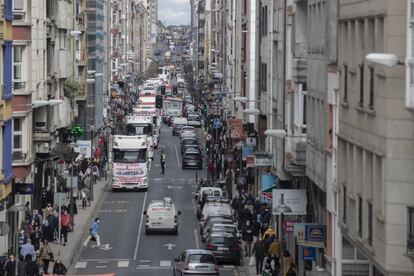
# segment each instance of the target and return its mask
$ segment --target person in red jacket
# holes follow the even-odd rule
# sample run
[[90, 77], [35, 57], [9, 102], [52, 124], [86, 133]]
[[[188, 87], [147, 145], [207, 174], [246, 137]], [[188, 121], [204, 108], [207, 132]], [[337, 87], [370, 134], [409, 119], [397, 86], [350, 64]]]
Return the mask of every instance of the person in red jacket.
[[72, 219], [70, 214], [68, 214], [67, 210], [64, 210], [61, 214], [61, 240], [63, 237], [63, 245], [66, 246], [68, 233], [70, 231]]

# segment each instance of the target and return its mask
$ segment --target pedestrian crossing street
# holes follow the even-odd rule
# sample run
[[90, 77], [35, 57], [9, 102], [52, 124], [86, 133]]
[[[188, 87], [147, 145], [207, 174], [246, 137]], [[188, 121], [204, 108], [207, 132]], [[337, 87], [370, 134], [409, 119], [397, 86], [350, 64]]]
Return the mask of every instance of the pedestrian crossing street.
[[[128, 259], [114, 259], [110, 260], [98, 259], [84, 259], [86, 260], [81, 260], [76, 263], [75, 267], [77, 270], [86, 269], [105, 269], [112, 268], [110, 269], [119, 268], [127, 268], [134, 267], [138, 270], [155, 269], [167, 269], [172, 268], [173, 265], [171, 260], [158, 260], [160, 261], [142, 260], [135, 261]], [[236, 267], [232, 265], [223, 265], [219, 268], [222, 270], [232, 270]]]

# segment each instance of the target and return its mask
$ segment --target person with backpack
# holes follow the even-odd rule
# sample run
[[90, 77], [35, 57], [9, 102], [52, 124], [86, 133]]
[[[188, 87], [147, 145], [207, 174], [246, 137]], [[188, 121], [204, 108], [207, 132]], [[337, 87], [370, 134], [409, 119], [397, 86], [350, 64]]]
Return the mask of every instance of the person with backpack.
[[64, 210], [62, 214], [61, 212], [61, 238], [63, 238], [63, 246], [66, 246], [67, 243], [68, 233], [71, 229], [72, 225], [72, 218], [70, 214], [69, 215], [67, 210]]

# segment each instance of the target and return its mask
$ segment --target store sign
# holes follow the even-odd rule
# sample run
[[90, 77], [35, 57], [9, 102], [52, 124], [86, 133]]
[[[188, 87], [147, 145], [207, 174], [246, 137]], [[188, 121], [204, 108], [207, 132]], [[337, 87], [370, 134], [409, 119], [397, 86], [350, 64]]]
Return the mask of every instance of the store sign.
[[[291, 208], [292, 212], [288, 213], [285, 213], [285, 215], [306, 215], [307, 197], [305, 189], [273, 189], [273, 194], [272, 205], [275, 209], [281, 202], [282, 193], [284, 197], [284, 204]], [[273, 208], [273, 214], [277, 215], [281, 214], [274, 209]]]
[[15, 194], [26, 195], [34, 194], [33, 193], [33, 183], [15, 183], [14, 187], [15, 189]]
[[253, 147], [252, 149], [250, 146], [242, 146], [242, 158], [244, 162], [249, 154], [250, 156], [253, 151]]
[[317, 248], [315, 247], [303, 247], [303, 259], [309, 261], [316, 261], [317, 252]]
[[230, 132], [230, 138], [235, 139], [239, 139], [243, 138], [243, 134], [242, 123], [243, 123], [242, 119], [231, 119], [227, 120], [227, 125]]
[[84, 154], [85, 156], [85, 158], [91, 158], [91, 141], [89, 140], [77, 140], [76, 144], [74, 147], [74, 151], [80, 154]]
[[306, 225], [305, 228], [305, 241], [318, 242], [326, 242], [326, 225]]
[[262, 175], [261, 176], [261, 198], [262, 202], [266, 202], [266, 203], [270, 204], [272, 200], [272, 190], [276, 188], [277, 188], [277, 183], [278, 181], [276, 176], [272, 174], [264, 174]]
[[256, 145], [256, 137], [247, 137], [246, 140], [246, 145], [249, 146], [255, 147]]
[[255, 167], [261, 167], [272, 166], [273, 164], [273, 156], [269, 154], [265, 153], [255, 153], [255, 164], [254, 162]]
[[296, 239], [297, 245], [302, 246], [309, 247], [324, 248], [325, 245], [324, 242], [320, 242], [310, 241], [305, 240], [305, 230], [306, 226], [319, 226], [318, 224], [314, 224], [296, 223], [293, 225], [294, 229], [294, 236]]
[[283, 228], [285, 233], [294, 233], [294, 226], [297, 222], [298, 223], [300, 222], [296, 220], [286, 220], [284, 223]]
[[142, 182], [145, 176], [145, 163], [114, 163], [113, 167], [114, 177], [113, 175], [114, 181], [114, 182], [127, 183], [138, 183]]
[[247, 155], [246, 158], [246, 166], [247, 168], [251, 168], [255, 167], [255, 157], [252, 155]]

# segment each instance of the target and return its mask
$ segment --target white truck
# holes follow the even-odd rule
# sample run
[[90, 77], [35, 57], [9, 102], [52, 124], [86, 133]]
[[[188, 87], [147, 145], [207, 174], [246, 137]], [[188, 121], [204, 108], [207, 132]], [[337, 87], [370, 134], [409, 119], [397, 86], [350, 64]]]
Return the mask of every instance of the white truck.
[[148, 153], [148, 157], [152, 159], [154, 150], [158, 145], [158, 138], [156, 135], [155, 127], [154, 126], [152, 117], [144, 116], [138, 116], [134, 115], [132, 116], [126, 116], [126, 135], [145, 135], [147, 138]]
[[124, 190], [147, 190], [149, 185], [148, 168], [147, 145], [147, 135], [141, 135], [127, 136], [123, 135], [113, 135], [112, 158], [113, 170], [112, 189], [113, 191]]

